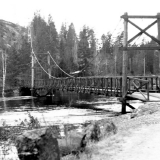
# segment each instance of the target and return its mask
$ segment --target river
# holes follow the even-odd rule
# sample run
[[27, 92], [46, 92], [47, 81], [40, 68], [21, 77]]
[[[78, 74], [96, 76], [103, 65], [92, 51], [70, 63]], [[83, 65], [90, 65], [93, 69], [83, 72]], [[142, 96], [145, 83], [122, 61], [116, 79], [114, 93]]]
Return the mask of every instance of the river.
[[[0, 97], [0, 126], [5, 125], [13, 126], [18, 125], [23, 121], [29, 119], [28, 113], [37, 118], [42, 126], [51, 125], [57, 125], [63, 128], [64, 125], [74, 126], [78, 126], [79, 129], [81, 126], [86, 124], [93, 120], [98, 120], [119, 115], [121, 110], [121, 104], [116, 97], [108, 97], [97, 95], [93, 95], [80, 93], [70, 92], [56, 92], [53, 96], [41, 97], [22, 96], [10, 94], [4, 98]], [[143, 103], [137, 101], [133, 101], [132, 103], [136, 108]], [[126, 110], [131, 111], [129, 108]]]
[[[25, 122], [25, 120], [29, 121], [29, 114], [38, 119], [41, 126], [48, 126], [52, 125], [56, 126], [61, 136], [65, 136], [67, 130], [72, 130], [76, 129], [77, 131], [81, 132], [84, 126], [94, 120], [98, 120], [111, 117], [117, 116], [121, 114], [121, 104], [116, 97], [109, 97], [94, 95], [71, 92], [56, 92], [53, 96], [41, 97], [21, 96], [17, 94], [10, 94], [0, 98], [0, 127], [5, 125], [6, 126], [14, 126], [19, 125], [22, 121]], [[15, 160], [19, 160], [17, 155], [17, 151], [14, 145], [12, 146], [8, 146], [7, 150], [7, 154], [3, 154], [6, 152], [1, 145], [0, 147], [0, 160], [11, 160], [9, 159]], [[138, 101], [133, 101], [132, 104], [136, 108], [142, 104]], [[131, 111], [128, 107], [126, 111]]]

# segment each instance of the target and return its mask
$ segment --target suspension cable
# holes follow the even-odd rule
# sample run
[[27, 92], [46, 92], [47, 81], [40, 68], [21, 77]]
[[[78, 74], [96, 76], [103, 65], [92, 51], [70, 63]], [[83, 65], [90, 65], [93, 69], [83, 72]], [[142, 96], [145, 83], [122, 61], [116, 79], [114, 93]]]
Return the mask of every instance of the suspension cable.
[[52, 75], [48, 73], [40, 63], [37, 57], [36, 56], [35, 52], [34, 54], [33, 45], [32, 36], [30, 36], [31, 42], [31, 52], [34, 56], [34, 57], [41, 68], [47, 75], [53, 78], [57, 78], [56, 79], [58, 78], [52, 76]]
[[[100, 54], [100, 50], [92, 59], [89, 63], [84, 66], [79, 72], [81, 72], [87, 68], [90, 64], [91, 63], [95, 60], [95, 58]], [[122, 19], [121, 17], [115, 28], [112, 32], [111, 35], [113, 35], [113, 34], [116, 30]]]
[[57, 78], [48, 73], [41, 64], [36, 56], [34, 52], [33, 53], [34, 57], [41, 68], [47, 75], [53, 78], [56, 78], [57, 80]]
[[49, 51], [48, 52], [48, 53], [55, 64], [62, 72], [68, 76], [73, 78], [74, 76], [71, 75], [64, 71], [56, 62], [51, 55]]
[[121, 17], [117, 24], [115, 28], [111, 33], [112, 36], [113, 34], [116, 30], [122, 19]]
[[[48, 75], [53, 78], [56, 78], [57, 80], [57, 78], [48, 73], [40, 63], [35, 53], [34, 54], [33, 45], [32, 36], [30, 36], [31, 38], [31, 49], [32, 51], [31, 52], [34, 56], [37, 62], [43, 71]], [[71, 75], [64, 71], [55, 61], [51, 55], [49, 51], [48, 52], [48, 53], [55, 64], [63, 73], [70, 77], [74, 78], [75, 77]], [[87, 65], [82, 68], [79, 72], [81, 72], [85, 69], [91, 64], [89, 63], [92, 63], [95, 59], [100, 53], [101, 52], [98, 52]], [[121, 20], [121, 18], [118, 23], [112, 33], [113, 34], [117, 28]]]
[[[34, 56], [39, 65], [44, 72], [51, 77], [55, 79], [56, 79], [58, 78], [54, 77], [46, 71], [39, 61], [35, 53], [34, 54], [33, 46], [32, 35], [31, 38], [31, 45], [32, 53]], [[49, 51], [48, 52], [48, 53], [53, 61], [60, 70], [64, 73], [70, 77], [74, 78], [73, 77], [75, 76], [72, 76], [67, 73], [61, 68], [59, 66], [55, 61], [51, 55]]]

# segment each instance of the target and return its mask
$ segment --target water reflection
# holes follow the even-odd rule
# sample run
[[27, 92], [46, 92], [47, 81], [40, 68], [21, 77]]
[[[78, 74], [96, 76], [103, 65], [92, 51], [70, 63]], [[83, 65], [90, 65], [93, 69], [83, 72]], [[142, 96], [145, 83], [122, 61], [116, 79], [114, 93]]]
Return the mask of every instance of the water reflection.
[[50, 109], [52, 108], [53, 109], [64, 106], [67, 107], [81, 108], [95, 109], [94, 106], [105, 102], [106, 103], [109, 104], [118, 103], [117, 100], [112, 101], [111, 97], [110, 100], [106, 98], [103, 100], [104, 102], [97, 102], [99, 101], [101, 97], [100, 96], [95, 97], [94, 95], [78, 93], [70, 92], [55, 92], [53, 96], [49, 96], [45, 97], [35, 98], [28, 96], [16, 96], [12, 97], [12, 96], [1, 98], [0, 99], [0, 112], [7, 111], [13, 111], [19, 109], [19, 111], [31, 110], [31, 111], [39, 108]]
[[102, 119], [107, 117], [111, 117], [119, 115], [121, 110], [121, 105], [116, 98], [108, 98], [104, 96], [98, 96], [87, 94], [78, 93], [72, 92], [55, 92], [53, 96], [35, 98], [28, 96], [13, 96], [15, 97], [9, 96], [4, 98], [0, 98], [0, 126], [2, 121], [6, 121], [10, 125], [16, 125], [23, 120], [28, 118], [27, 112], [29, 112], [40, 121], [41, 125], [62, 125], [64, 129], [64, 125], [71, 125], [71, 128], [77, 126], [84, 126], [82, 125], [91, 122], [89, 121]]

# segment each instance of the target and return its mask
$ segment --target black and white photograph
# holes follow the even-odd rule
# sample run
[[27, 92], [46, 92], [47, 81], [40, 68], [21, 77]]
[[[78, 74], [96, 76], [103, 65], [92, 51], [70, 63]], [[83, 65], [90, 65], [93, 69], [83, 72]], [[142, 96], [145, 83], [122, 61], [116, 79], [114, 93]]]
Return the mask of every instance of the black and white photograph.
[[160, 44], [160, 1], [156, 0], [83, 0], [0, 0], [0, 115], [0, 160], [160, 160]]

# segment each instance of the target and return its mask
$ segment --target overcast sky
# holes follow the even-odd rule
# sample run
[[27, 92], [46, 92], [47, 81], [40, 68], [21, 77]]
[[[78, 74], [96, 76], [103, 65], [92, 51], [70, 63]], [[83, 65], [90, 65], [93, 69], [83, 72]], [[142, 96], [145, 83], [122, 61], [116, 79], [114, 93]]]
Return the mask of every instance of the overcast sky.
[[[23, 26], [27, 26], [32, 19], [35, 11], [40, 10], [41, 14], [46, 19], [50, 13], [51, 14], [55, 23], [58, 33], [63, 22], [67, 22], [68, 26], [73, 21], [77, 35], [84, 25], [86, 25], [94, 29], [98, 39], [103, 33], [111, 32], [111, 34], [116, 27], [115, 34], [123, 29], [123, 20], [120, 21], [120, 16], [126, 12], [130, 15], [156, 15], [160, 10], [160, 0], [0, 0], [1, 9], [0, 10], [0, 19], [1, 19], [15, 23], [17, 23]], [[154, 20], [147, 21], [140, 18], [136, 23], [143, 28]], [[157, 34], [156, 30], [156, 26], [150, 30], [150, 33], [155, 35]], [[129, 38], [133, 32], [133, 28], [129, 28]]]

